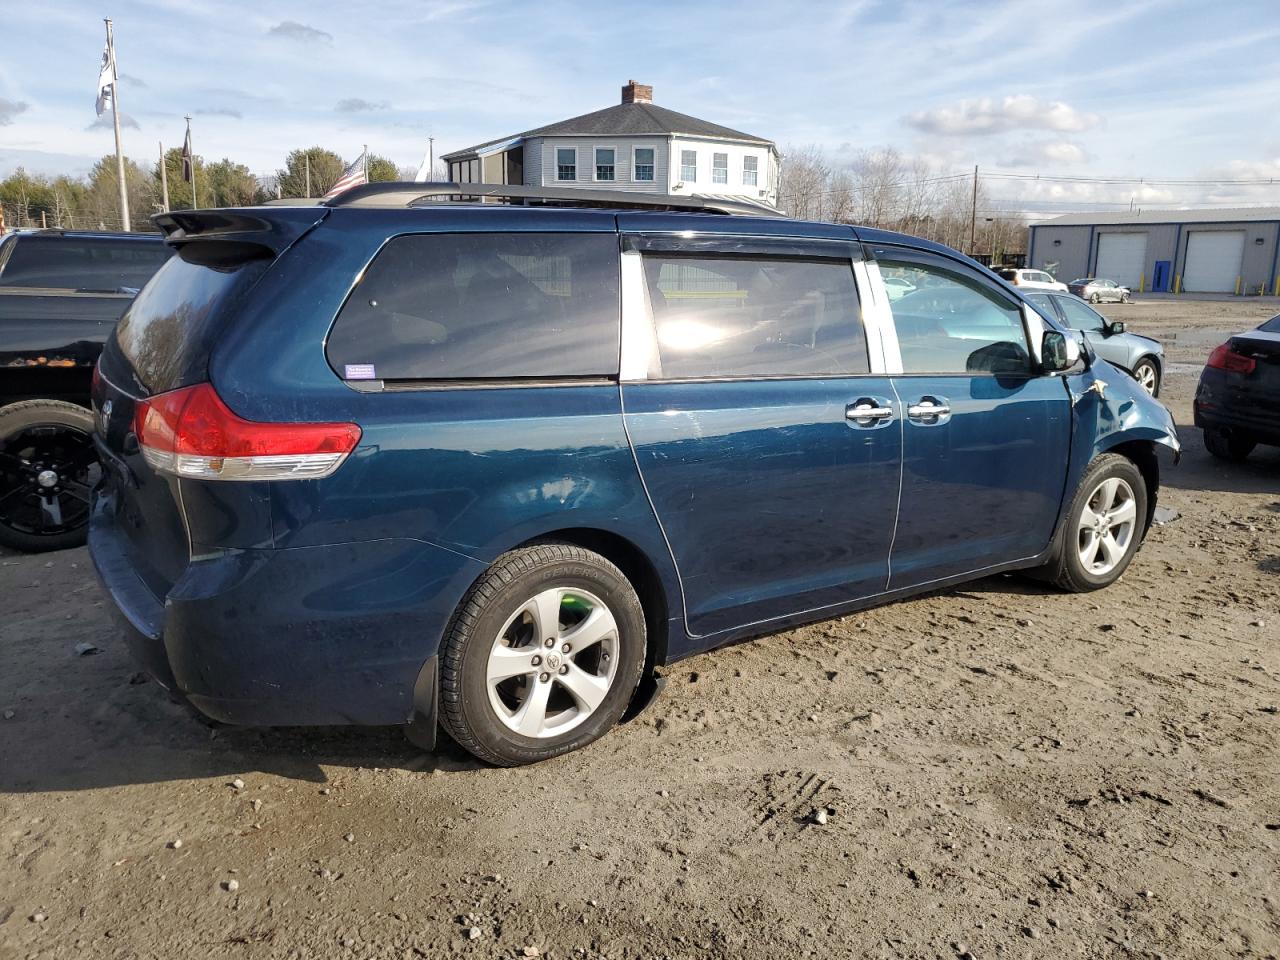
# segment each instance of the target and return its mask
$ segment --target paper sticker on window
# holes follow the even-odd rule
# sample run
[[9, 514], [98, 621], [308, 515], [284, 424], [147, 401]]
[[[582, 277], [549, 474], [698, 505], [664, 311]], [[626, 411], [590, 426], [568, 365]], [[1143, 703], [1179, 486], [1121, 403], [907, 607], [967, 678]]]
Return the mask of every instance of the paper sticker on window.
[[376, 379], [375, 368], [375, 364], [346, 364], [344, 367], [344, 379], [349, 380], [369, 380]]

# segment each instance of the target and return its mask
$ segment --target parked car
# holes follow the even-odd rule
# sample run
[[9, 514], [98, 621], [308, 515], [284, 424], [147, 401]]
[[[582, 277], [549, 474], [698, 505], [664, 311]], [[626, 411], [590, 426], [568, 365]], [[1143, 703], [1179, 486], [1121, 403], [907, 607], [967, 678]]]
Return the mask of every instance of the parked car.
[[[1160, 453], [1179, 450], [1171, 415], [1127, 377], [1103, 362], [1090, 369], [1073, 337], [972, 261], [941, 245], [879, 230], [755, 215], [727, 201], [480, 185], [381, 184], [356, 187], [325, 203], [158, 215], [176, 253], [131, 305], [102, 353], [93, 400], [105, 475], [95, 494], [89, 541], [92, 559], [133, 651], [153, 677], [215, 719], [236, 724], [404, 724], [415, 743], [433, 745], [438, 721], [460, 745], [492, 764], [523, 764], [595, 741], [653, 688], [652, 669], [731, 642], [1008, 570], [1028, 570], [1068, 591], [1095, 590], [1116, 581], [1132, 560], [1156, 506]], [[922, 289], [892, 303], [873, 263]], [[535, 202], [530, 206], [446, 201], [467, 191]]]
[[1131, 288], [1119, 284], [1112, 280], [1096, 278], [1081, 278], [1072, 281], [1068, 286], [1069, 293], [1095, 304], [1103, 302], [1114, 302], [1129, 303], [1131, 296]]
[[1163, 347], [1158, 340], [1127, 332], [1125, 322], [1107, 319], [1078, 297], [1071, 294], [1030, 292], [1025, 295], [1029, 301], [1066, 326], [1081, 333], [1097, 355], [1130, 373], [1150, 396], [1159, 396], [1164, 363]]
[[899, 277], [890, 277], [886, 276], [883, 280], [887, 294], [890, 300], [895, 300], [914, 292], [916, 288], [906, 280]]
[[1194, 401], [1194, 425], [1202, 429], [1206, 448], [1216, 457], [1236, 461], [1245, 459], [1258, 444], [1280, 445], [1280, 315], [1265, 322], [1254, 330], [1235, 335], [1211, 353], [1201, 375]]
[[1032, 290], [1048, 290], [1064, 292], [1069, 292], [1066, 284], [1059, 281], [1045, 271], [1032, 269], [1019, 269], [1003, 268], [996, 271], [997, 275], [1010, 284], [1021, 289]]
[[144, 235], [42, 230], [7, 234], [0, 243], [0, 544], [27, 551], [53, 550], [84, 543], [91, 491], [98, 469], [91, 439], [93, 423], [88, 409], [92, 368], [114, 323], [137, 292], [172, 252], [157, 234]]

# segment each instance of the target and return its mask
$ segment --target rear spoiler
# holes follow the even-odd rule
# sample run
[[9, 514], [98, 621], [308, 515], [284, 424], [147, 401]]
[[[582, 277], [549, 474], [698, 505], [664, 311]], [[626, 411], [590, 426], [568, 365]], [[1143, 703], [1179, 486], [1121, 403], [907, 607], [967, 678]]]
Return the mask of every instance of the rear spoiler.
[[328, 209], [316, 206], [300, 207], [267, 207], [171, 211], [153, 216], [152, 221], [164, 234], [165, 242], [179, 250], [193, 243], [215, 243], [226, 248], [227, 253], [255, 247], [274, 256], [278, 255], [328, 215]]

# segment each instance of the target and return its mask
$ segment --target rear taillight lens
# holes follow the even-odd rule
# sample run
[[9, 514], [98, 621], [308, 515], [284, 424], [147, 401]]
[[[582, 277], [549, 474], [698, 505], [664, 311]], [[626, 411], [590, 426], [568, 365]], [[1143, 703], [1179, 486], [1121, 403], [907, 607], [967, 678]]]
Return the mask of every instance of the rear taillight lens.
[[1226, 343], [1217, 347], [1211, 354], [1207, 362], [1208, 367], [1244, 374], [1252, 373], [1256, 367], [1256, 361], [1252, 358], [1238, 353], [1231, 349], [1230, 343]]
[[324, 478], [335, 472], [361, 439], [361, 429], [353, 423], [267, 423], [244, 420], [227, 407], [211, 384], [206, 383], [157, 395], [137, 403], [134, 429], [146, 460], [154, 469], [183, 477], [213, 480], [271, 480]]

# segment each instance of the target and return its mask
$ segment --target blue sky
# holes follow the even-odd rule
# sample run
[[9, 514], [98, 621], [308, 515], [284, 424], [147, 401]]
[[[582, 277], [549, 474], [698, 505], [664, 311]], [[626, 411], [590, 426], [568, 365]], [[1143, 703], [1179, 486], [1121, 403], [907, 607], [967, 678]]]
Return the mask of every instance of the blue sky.
[[278, 168], [289, 148], [320, 143], [352, 160], [363, 143], [403, 165], [417, 165], [431, 135], [439, 153], [611, 105], [629, 77], [654, 85], [656, 103], [790, 145], [820, 145], [838, 162], [859, 150], [891, 146], [946, 173], [971, 169], [1060, 176], [1213, 179], [1277, 177], [1273, 186], [992, 182], [999, 206], [1068, 209], [1086, 204], [1280, 203], [1280, 60], [1274, 56], [1280, 31], [1275, 1], [1089, 0], [1062, 2], [701, 2], [594, 3], [565, 0], [384, 0], [367, 8], [321, 0], [245, 3], [235, 0], [118, 0], [110, 5], [74, 0], [0, 0], [0, 176], [20, 165], [41, 172], [81, 172], [113, 147], [109, 123], [94, 123], [95, 86], [106, 15], [115, 19], [126, 152], [147, 159], [182, 140], [183, 114], [191, 113], [197, 151], [208, 158], [234, 157], [261, 175]]

